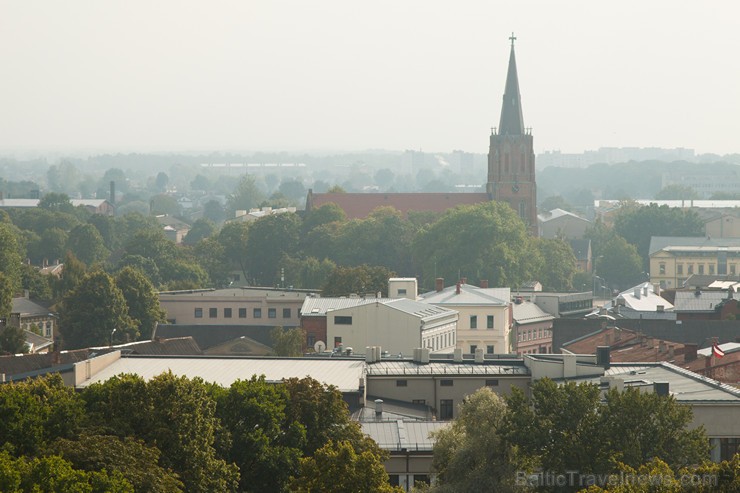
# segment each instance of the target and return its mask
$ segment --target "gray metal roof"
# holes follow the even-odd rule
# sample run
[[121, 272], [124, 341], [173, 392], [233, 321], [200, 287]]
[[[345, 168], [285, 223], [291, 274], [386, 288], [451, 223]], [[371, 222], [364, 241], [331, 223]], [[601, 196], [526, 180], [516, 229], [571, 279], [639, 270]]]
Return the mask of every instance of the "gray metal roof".
[[[734, 403], [740, 405], [740, 390], [736, 388], [697, 374], [666, 362], [659, 363], [629, 363], [624, 365], [612, 363], [612, 367], [605, 372], [605, 376], [624, 378], [625, 387], [634, 386], [638, 387], [651, 385], [660, 382], [668, 383], [670, 392], [678, 402], [686, 403], [717, 402]], [[576, 380], [588, 381], [598, 384], [600, 383], [600, 376]]]
[[719, 304], [728, 298], [727, 291], [690, 291], [675, 291], [674, 310], [678, 312], [714, 312]]
[[114, 376], [124, 373], [136, 374], [147, 380], [169, 371], [178, 376], [199, 377], [207, 382], [211, 382], [227, 387], [237, 380], [250, 378], [254, 375], [264, 375], [267, 381], [278, 382], [288, 378], [298, 378], [311, 377], [323, 383], [337, 387], [341, 392], [358, 392], [365, 365], [363, 360], [354, 359], [264, 358], [188, 357], [142, 356], [120, 358], [78, 386], [86, 387], [94, 383], [104, 382]]
[[446, 308], [404, 298], [390, 300], [384, 303], [385, 305], [408, 314], [417, 316], [423, 320], [427, 320], [450, 315], [451, 315], [457, 312]]
[[525, 376], [530, 374], [528, 368], [522, 364], [517, 364], [508, 362], [494, 363], [488, 361], [482, 364], [467, 360], [461, 364], [453, 361], [445, 362], [431, 362], [427, 364], [421, 364], [410, 361], [383, 361], [367, 364], [367, 376], [405, 376], [428, 375], [488, 375], [511, 376]]
[[18, 298], [13, 298], [12, 303], [12, 313], [19, 313], [23, 316], [49, 316], [51, 314], [49, 309], [30, 300], [24, 297], [20, 297]]
[[479, 306], [483, 305], [506, 306], [510, 301], [511, 296], [510, 292], [510, 288], [482, 288], [468, 284], [461, 284], [459, 295], [456, 286], [449, 286], [440, 291], [434, 291], [422, 294], [420, 297], [423, 302], [432, 304], [443, 305], [470, 305]]
[[545, 222], [562, 217], [566, 216], [590, 223], [590, 221], [575, 214], [564, 210], [559, 208], [557, 208], [541, 214], [538, 214], [538, 220], [541, 222]]
[[740, 238], [713, 238], [704, 236], [700, 237], [674, 237], [652, 236], [649, 249], [649, 256], [657, 252], [665, 249], [669, 247], [688, 247], [693, 250], [702, 247], [711, 247], [715, 249], [718, 247], [740, 247]]
[[199, 296], [203, 297], [240, 298], [238, 297], [247, 298], [301, 298], [307, 296], [308, 292], [301, 290], [285, 290], [266, 288], [238, 287], [240, 288], [208, 289], [185, 290], [179, 291], [164, 291], [159, 293], [160, 298], [168, 299], [173, 299]]
[[301, 308], [301, 316], [325, 316], [328, 311], [354, 307], [376, 302], [385, 302], [390, 300], [390, 298], [321, 298], [307, 297], [304, 302]]
[[404, 449], [408, 451], [432, 451], [435, 441], [432, 437], [432, 433], [450, 426], [450, 422], [433, 421], [426, 422], [397, 420], [395, 421], [361, 423], [362, 432], [375, 441], [381, 449], [392, 451], [400, 451]]
[[554, 320], [554, 316], [546, 312], [534, 303], [525, 300], [524, 302], [513, 305], [513, 317], [516, 323], [521, 325], [524, 324], [540, 322], [550, 320]]

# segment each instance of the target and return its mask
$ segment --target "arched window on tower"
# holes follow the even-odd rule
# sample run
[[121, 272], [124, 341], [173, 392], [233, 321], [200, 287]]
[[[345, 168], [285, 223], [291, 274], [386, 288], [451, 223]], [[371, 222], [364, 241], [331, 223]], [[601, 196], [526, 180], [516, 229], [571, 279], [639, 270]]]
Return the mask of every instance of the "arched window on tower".
[[519, 204], [519, 211], [520, 219], [521, 217], [524, 221], [526, 218], [526, 202], [522, 201]]

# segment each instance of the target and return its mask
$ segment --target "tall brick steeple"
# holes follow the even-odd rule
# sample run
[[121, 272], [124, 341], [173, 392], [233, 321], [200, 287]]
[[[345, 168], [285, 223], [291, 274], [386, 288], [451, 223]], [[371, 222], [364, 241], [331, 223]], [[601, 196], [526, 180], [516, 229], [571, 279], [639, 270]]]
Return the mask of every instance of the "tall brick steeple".
[[512, 32], [510, 56], [500, 119], [498, 130], [492, 129], [489, 149], [487, 191], [493, 200], [507, 202], [527, 225], [529, 232], [536, 236], [538, 231], [536, 201], [535, 160], [531, 130], [524, 127], [514, 46], [515, 37]]

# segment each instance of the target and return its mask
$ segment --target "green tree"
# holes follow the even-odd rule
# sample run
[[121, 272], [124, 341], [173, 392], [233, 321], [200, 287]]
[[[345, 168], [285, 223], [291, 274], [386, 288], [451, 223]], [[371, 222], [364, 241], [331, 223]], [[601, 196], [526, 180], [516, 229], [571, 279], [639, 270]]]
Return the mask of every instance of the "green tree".
[[287, 422], [299, 422], [306, 430], [305, 442], [303, 442], [302, 451], [304, 455], [311, 455], [329, 441], [349, 441], [359, 448], [363, 442], [363, 436], [357, 423], [351, 420], [347, 405], [344, 401], [340, 392], [334, 387], [325, 385], [310, 377], [301, 379], [293, 378], [285, 380], [283, 384], [288, 394], [288, 402], [286, 406]]
[[70, 198], [67, 194], [51, 192], [44, 195], [39, 202], [38, 207], [51, 211], [70, 213], [74, 213], [74, 207], [71, 203]]
[[11, 383], [0, 386], [0, 440], [5, 444], [4, 449], [19, 455], [37, 455], [43, 452], [52, 441], [58, 438], [71, 438], [77, 434], [83, 422], [84, 410], [82, 401], [72, 388], [66, 385], [59, 374], [41, 377], [18, 383]]
[[20, 247], [18, 242], [18, 238], [12, 226], [5, 223], [0, 223], [0, 273], [4, 274], [6, 278], [6, 282], [9, 284], [13, 294], [20, 289], [21, 283], [21, 268], [22, 258], [20, 254]]
[[106, 259], [110, 253], [105, 247], [103, 239], [97, 229], [91, 224], [82, 224], [74, 228], [69, 234], [66, 248], [74, 253], [77, 258], [89, 266], [91, 266]]
[[[7, 323], [4, 327], [0, 326], [0, 353], [12, 355], [17, 354], [27, 353], [29, 350], [26, 344], [26, 334], [24, 329]], [[0, 320], [4, 317], [0, 316]]]
[[12, 310], [12, 304], [14, 295], [14, 291], [12, 283], [9, 277], [0, 270], [0, 326], [1, 326], [9, 322], [10, 315]]
[[248, 223], [236, 222], [229, 222], [224, 225], [217, 236], [217, 241], [223, 246], [224, 252], [224, 258], [229, 262], [231, 270], [241, 271], [244, 280], [248, 279], [247, 266], [247, 241], [249, 234], [249, 227]]
[[536, 250], [542, 259], [542, 262], [537, 279], [542, 283], [545, 290], [556, 291], [568, 291], [573, 289], [573, 277], [576, 271], [576, 260], [571, 247], [565, 240], [559, 239], [551, 239], [539, 238], [534, 241]]
[[317, 208], [313, 209], [305, 215], [302, 225], [302, 231], [304, 235], [316, 228], [316, 227], [334, 222], [344, 222], [347, 220], [346, 213], [336, 204], [332, 202], [323, 205]]
[[[634, 468], [639, 467], [655, 457], [659, 457], [673, 468], [695, 464], [707, 459], [709, 455], [709, 444], [703, 427], [688, 429], [693, 415], [691, 407], [678, 404], [674, 397], [642, 392], [637, 388], [628, 388], [621, 392], [614, 389], [610, 390], [601, 409], [601, 422], [600, 431], [608, 438], [609, 446], [612, 451], [610, 459]], [[635, 427], [633, 423], [642, 423]]]
[[162, 466], [176, 471], [185, 485], [186, 492], [201, 493], [234, 491], [237, 487], [239, 478], [238, 468], [217, 457], [214, 445], [216, 436], [221, 425], [215, 414], [216, 403], [209, 395], [206, 385], [199, 379], [189, 379], [168, 373], [154, 378], [147, 385], [147, 394], [149, 405], [151, 425], [149, 439], [152, 443], [156, 443], [162, 452]]
[[244, 175], [239, 182], [233, 192], [228, 198], [226, 208], [232, 218], [236, 210], [248, 210], [258, 206], [265, 198], [264, 194], [257, 185], [254, 176], [250, 175]]
[[144, 491], [154, 493], [175, 493], [184, 491], [184, 485], [173, 471], [167, 470], [158, 465], [161, 455], [160, 450], [155, 447], [149, 446], [142, 441], [133, 437], [125, 437], [121, 438], [109, 435], [96, 435], [84, 433], [74, 439], [60, 439], [53, 442], [49, 448], [49, 452], [62, 457], [71, 463], [75, 468], [90, 472], [107, 470], [119, 472], [133, 487], [135, 491]]
[[300, 328], [285, 329], [279, 326], [273, 328], [270, 333], [272, 343], [272, 347], [277, 356], [296, 357], [302, 355], [305, 338], [305, 332]]
[[93, 346], [109, 345], [115, 342], [137, 340], [138, 332], [134, 321], [129, 317], [125, 299], [122, 292], [116, 285], [112, 277], [100, 270], [95, 270], [85, 275], [78, 286], [64, 296], [60, 312], [60, 330], [65, 348], [72, 349]]
[[215, 232], [215, 226], [211, 220], [202, 218], [195, 221], [182, 242], [187, 245], [194, 245], [199, 241], [211, 237]]
[[54, 227], [42, 232], [41, 235], [36, 237], [34, 241], [30, 242], [28, 246], [28, 254], [31, 260], [37, 265], [41, 264], [45, 260], [52, 262], [58, 259], [61, 260], [65, 253], [68, 237], [67, 233], [60, 228]]
[[226, 217], [225, 211], [222, 205], [218, 201], [214, 200], [210, 200], [204, 204], [203, 209], [203, 217], [215, 223], [219, 223], [223, 222]]
[[276, 283], [281, 266], [280, 261], [283, 255], [294, 253], [297, 249], [300, 230], [300, 220], [296, 214], [290, 213], [285, 213], [267, 216], [259, 219], [250, 225], [247, 241], [247, 249], [248, 253], [247, 262], [249, 273], [258, 285], [271, 286]]
[[284, 179], [281, 183], [278, 189], [280, 193], [290, 200], [298, 203], [305, 202], [306, 198], [306, 188], [300, 180], [292, 179]]
[[700, 197], [692, 187], [675, 184], [669, 185], [663, 188], [655, 195], [655, 199], [660, 200], [690, 200], [697, 199]]
[[550, 211], [558, 208], [567, 211], [572, 211], [572, 205], [565, 200], [562, 196], [558, 195], [546, 197], [540, 204], [538, 208], [542, 211]]
[[150, 212], [155, 215], [166, 214], [166, 215], [175, 216], [181, 214], [181, 208], [175, 197], [165, 194], [159, 194], [154, 196], [150, 200]]
[[198, 262], [207, 273], [210, 280], [210, 284], [215, 287], [223, 287], [228, 285], [232, 278], [231, 273], [230, 263], [226, 257], [225, 249], [221, 243], [215, 238], [206, 238], [199, 241], [193, 248], [193, 253]]
[[159, 286], [161, 283], [161, 278], [158, 267], [152, 259], [139, 255], [126, 255], [119, 261], [118, 268], [122, 269], [126, 267], [131, 267], [140, 271], [145, 275], [154, 286]]
[[115, 283], [122, 293], [128, 309], [128, 315], [134, 322], [138, 328], [139, 338], [145, 340], [151, 339], [153, 333], [157, 323], [166, 321], [166, 312], [160, 307], [158, 295], [152, 284], [142, 272], [132, 267], [125, 267], [116, 274]]
[[636, 247], [638, 253], [642, 258], [644, 271], [649, 264], [649, 247], [652, 236], [704, 236], [704, 224], [695, 211], [691, 210], [651, 204], [647, 206], [637, 206], [628, 204], [621, 208], [614, 221], [614, 229], [617, 234]]
[[119, 226], [117, 220], [112, 216], [101, 214], [93, 214], [87, 221], [96, 228], [100, 234], [106, 248], [112, 251], [120, 248], [121, 244], [120, 238], [118, 232]]
[[284, 491], [291, 477], [297, 474], [302, 445], [305, 440], [305, 428], [297, 421], [289, 421], [286, 412], [288, 397], [287, 389], [281, 385], [276, 385], [266, 382], [264, 377], [253, 377], [249, 380], [240, 380], [233, 383], [229, 389], [218, 388], [216, 397], [217, 407], [217, 415], [230, 434], [230, 441], [224, 456], [238, 466], [240, 471], [240, 485], [242, 491]]
[[517, 285], [531, 278], [533, 271], [529, 253], [530, 243], [524, 223], [507, 204], [498, 202], [487, 202], [477, 205], [457, 207], [448, 211], [436, 222], [417, 234], [413, 244], [413, 251], [416, 264], [422, 268], [422, 284], [432, 285], [435, 277], [456, 279], [460, 276], [467, 277], [471, 282], [486, 278], [495, 285]]
[[387, 296], [388, 286], [388, 279], [396, 275], [385, 267], [379, 266], [373, 267], [365, 265], [356, 267], [338, 267], [333, 270], [322, 287], [322, 296], [327, 297], [332, 297], [347, 296], [354, 293], [363, 295], [381, 293], [382, 296]]
[[314, 257], [310, 257], [303, 259], [288, 257], [284, 257], [282, 262], [285, 270], [285, 282], [287, 286], [304, 289], [314, 289], [318, 291], [326, 282], [331, 273], [337, 268], [336, 264], [330, 260], [326, 259], [320, 260]]
[[437, 431], [435, 437], [433, 466], [438, 474], [438, 481], [431, 491], [438, 492], [478, 492], [489, 491], [494, 492], [521, 491], [520, 487], [515, 485], [516, 470], [526, 470], [526, 466], [518, 456], [516, 448], [506, 442], [505, 435], [509, 411], [504, 400], [488, 388], [484, 387], [467, 397], [459, 409], [459, 417], [453, 421], [450, 427]]
[[642, 270], [642, 261], [635, 247], [627, 242], [624, 238], [615, 235], [612, 240], [601, 249], [601, 254], [595, 259], [594, 264], [593, 272], [606, 280], [610, 287], [622, 290], [646, 280]]
[[388, 475], [383, 466], [383, 461], [387, 456], [378, 450], [373, 451], [369, 450], [356, 451], [352, 444], [344, 441], [335, 443], [331, 441], [315, 452], [313, 456], [300, 459], [300, 475], [290, 484], [290, 490], [297, 493], [338, 493], [342, 492], [375, 493], [386, 493], [403, 492], [400, 488], [391, 486], [388, 481]]
[[73, 253], [68, 251], [65, 255], [63, 262], [63, 270], [61, 279], [56, 283], [55, 290], [55, 296], [59, 297], [63, 296], [77, 287], [87, 273], [87, 266], [76, 257]]
[[160, 171], [157, 175], [155, 179], [155, 186], [158, 191], [162, 192], [166, 191], [168, 183], [169, 183], [169, 179], [168, 175], [164, 172]]

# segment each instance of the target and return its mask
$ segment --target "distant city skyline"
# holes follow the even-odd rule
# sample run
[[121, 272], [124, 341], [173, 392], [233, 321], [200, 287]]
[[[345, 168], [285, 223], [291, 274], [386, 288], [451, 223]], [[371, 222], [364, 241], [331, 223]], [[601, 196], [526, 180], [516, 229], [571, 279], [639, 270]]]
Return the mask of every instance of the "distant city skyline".
[[525, 127], [533, 128], [535, 152], [578, 153], [603, 147], [687, 148], [702, 153], [739, 153], [734, 121], [740, 110], [740, 67], [734, 52], [740, 41], [735, 25], [740, 6], [728, 0], [705, 4], [662, 1], [617, 3], [524, 1], [507, 3], [421, 1], [356, 3], [331, 0], [307, 3], [296, 0], [204, 2], [164, 0], [154, 3], [138, 1], [20, 2], [0, 0], [0, 64], [4, 70], [0, 89], [0, 153], [18, 150], [45, 152], [249, 152], [262, 151], [347, 152], [371, 149], [487, 153], [489, 128], [498, 126], [511, 35], [514, 31]]

